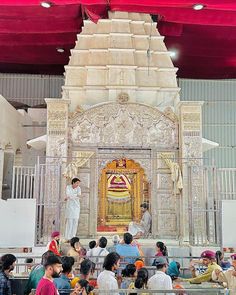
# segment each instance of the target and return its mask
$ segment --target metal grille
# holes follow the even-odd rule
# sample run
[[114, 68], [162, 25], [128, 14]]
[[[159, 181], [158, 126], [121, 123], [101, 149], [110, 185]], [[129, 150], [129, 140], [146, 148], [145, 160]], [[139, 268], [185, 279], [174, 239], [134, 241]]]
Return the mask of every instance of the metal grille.
[[13, 172], [12, 191], [11, 198], [16, 199], [32, 199], [34, 195], [34, 183], [35, 171], [35, 167], [27, 166], [13, 166]]
[[36, 199], [37, 208], [36, 231], [36, 245], [45, 245], [49, 241], [51, 233], [56, 230], [59, 230], [60, 226], [61, 192], [61, 165], [58, 163], [48, 163], [44, 164], [36, 164], [35, 183], [35, 187], [34, 196]]
[[[236, 200], [236, 193], [235, 188], [236, 184], [236, 168], [226, 168], [206, 167], [190, 166], [188, 175], [189, 181], [189, 205], [190, 227], [190, 239], [192, 245], [201, 245], [208, 244], [220, 246], [221, 244], [222, 233], [221, 208], [221, 200]], [[195, 183], [193, 178], [194, 172], [193, 174], [194, 169], [198, 169], [202, 170], [202, 187], [195, 187]], [[199, 195], [194, 194], [197, 190]], [[205, 230], [206, 235], [203, 234]]]

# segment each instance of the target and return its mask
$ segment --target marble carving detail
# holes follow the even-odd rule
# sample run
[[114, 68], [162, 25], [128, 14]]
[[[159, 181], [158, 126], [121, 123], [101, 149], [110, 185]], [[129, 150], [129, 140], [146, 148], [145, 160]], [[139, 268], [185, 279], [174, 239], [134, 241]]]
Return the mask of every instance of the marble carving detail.
[[119, 145], [146, 146], [172, 148], [178, 148], [178, 123], [173, 121], [167, 117], [161, 112], [155, 108], [140, 104], [134, 103], [118, 104], [120, 103], [109, 103], [97, 106], [82, 113], [78, 113], [74, 118], [70, 120], [70, 133], [69, 138], [71, 138], [73, 144], [99, 144], [104, 146]]

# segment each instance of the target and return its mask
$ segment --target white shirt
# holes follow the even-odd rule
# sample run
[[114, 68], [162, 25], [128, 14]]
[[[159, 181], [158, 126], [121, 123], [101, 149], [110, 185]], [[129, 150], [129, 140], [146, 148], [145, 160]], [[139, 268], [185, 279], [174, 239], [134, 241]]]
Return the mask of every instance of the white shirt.
[[80, 211], [80, 202], [79, 197], [81, 194], [81, 188], [79, 187], [73, 189], [72, 185], [67, 185], [66, 190], [66, 197], [69, 199], [66, 201], [65, 218], [79, 219]]
[[[109, 253], [107, 249], [106, 248], [102, 248], [98, 246], [98, 247], [92, 249], [87, 252], [87, 256], [89, 257], [98, 256], [104, 257], [108, 255]], [[92, 257], [90, 260], [96, 263], [100, 263], [103, 264], [104, 260], [104, 258], [98, 259], [100, 258], [96, 258], [92, 259]]]
[[[115, 273], [111, 271], [105, 270], [99, 274], [97, 279], [98, 289], [100, 290], [104, 290], [108, 291], [109, 290], [113, 290], [118, 289], [118, 285], [117, 281], [115, 277]], [[115, 295], [119, 295], [119, 293], [117, 292], [111, 294]], [[103, 295], [103, 293], [101, 292], [99, 292], [99, 295]]]
[[[157, 271], [155, 275], [154, 275], [149, 279], [147, 284], [148, 288], [148, 289], [153, 290], [171, 290], [173, 289], [172, 285], [172, 281], [170, 277], [171, 276], [166, 275], [165, 273], [161, 271]], [[168, 295], [166, 294], [170, 295], [174, 295], [174, 293], [157, 293], [157, 295]]]

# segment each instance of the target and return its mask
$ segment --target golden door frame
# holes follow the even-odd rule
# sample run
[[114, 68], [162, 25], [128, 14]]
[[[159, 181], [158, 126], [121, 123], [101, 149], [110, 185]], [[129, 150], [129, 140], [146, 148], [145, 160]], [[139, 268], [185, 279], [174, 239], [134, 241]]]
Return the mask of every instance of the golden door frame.
[[[123, 224], [120, 220], [119, 225], [115, 223], [117, 221], [111, 222], [107, 222], [106, 218], [107, 214], [107, 203], [108, 205], [107, 198], [107, 173], [119, 173], [127, 175], [128, 174], [135, 174], [133, 186], [133, 191], [132, 198], [131, 202], [133, 202], [133, 206], [132, 219], [135, 220], [141, 220], [141, 213], [140, 206], [143, 200], [143, 183], [145, 175], [144, 170], [139, 164], [132, 160], [127, 159], [122, 158], [124, 159], [114, 160], [108, 164], [101, 172], [101, 177], [99, 183], [99, 202], [98, 221], [98, 225], [106, 226], [107, 225], [116, 225], [118, 226]], [[127, 220], [126, 223], [124, 222], [127, 226]]]

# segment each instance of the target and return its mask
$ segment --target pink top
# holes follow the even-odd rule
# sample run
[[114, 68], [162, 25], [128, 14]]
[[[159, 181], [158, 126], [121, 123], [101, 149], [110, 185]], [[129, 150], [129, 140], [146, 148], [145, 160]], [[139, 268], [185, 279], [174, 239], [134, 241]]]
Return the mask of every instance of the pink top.
[[53, 282], [45, 278], [42, 278], [39, 282], [36, 291], [36, 295], [59, 295], [58, 291], [55, 286]]
[[155, 256], [159, 257], [162, 256], [160, 257], [164, 256], [162, 252], [157, 252], [155, 255]]

